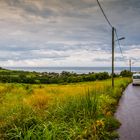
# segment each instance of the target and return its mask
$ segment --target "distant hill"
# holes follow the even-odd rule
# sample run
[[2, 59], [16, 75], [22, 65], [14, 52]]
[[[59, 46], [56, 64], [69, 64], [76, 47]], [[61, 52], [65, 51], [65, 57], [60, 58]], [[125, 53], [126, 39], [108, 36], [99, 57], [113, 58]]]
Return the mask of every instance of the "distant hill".
[[5, 69], [1, 67], [0, 66], [0, 70], [7, 70]]

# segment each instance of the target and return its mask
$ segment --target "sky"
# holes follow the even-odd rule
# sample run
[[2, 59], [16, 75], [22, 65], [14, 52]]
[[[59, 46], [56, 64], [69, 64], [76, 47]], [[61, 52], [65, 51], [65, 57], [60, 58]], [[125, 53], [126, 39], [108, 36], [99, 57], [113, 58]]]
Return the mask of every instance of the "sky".
[[[110, 27], [106, 21], [98, 5], [96, 0], [0, 0], [0, 66], [5, 67], [52, 67], [71, 66], [84, 67], [111, 66], [111, 34], [112, 32]], [[128, 59], [132, 59], [134, 66], [140, 66], [140, 0], [99, 0], [105, 12], [111, 23], [117, 30], [119, 37], [125, 37], [126, 39], [121, 41], [121, 45], [123, 56], [120, 52], [119, 47], [116, 42], [115, 47], [115, 66], [128, 66]]]

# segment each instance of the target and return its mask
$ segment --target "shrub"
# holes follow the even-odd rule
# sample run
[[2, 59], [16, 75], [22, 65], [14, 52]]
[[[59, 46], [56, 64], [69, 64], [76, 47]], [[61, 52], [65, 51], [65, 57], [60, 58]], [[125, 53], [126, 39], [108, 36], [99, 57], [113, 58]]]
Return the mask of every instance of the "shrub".
[[127, 70], [123, 70], [122, 72], [121, 70], [120, 76], [125, 77], [131, 77], [132, 76], [132, 72], [131, 72]]

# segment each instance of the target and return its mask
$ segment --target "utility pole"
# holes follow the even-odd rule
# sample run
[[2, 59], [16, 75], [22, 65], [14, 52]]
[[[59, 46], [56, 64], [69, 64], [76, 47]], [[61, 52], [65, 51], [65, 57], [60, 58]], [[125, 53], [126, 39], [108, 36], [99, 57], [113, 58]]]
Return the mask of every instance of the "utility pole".
[[131, 71], [131, 58], [129, 61], [130, 73]]
[[116, 28], [112, 27], [112, 88], [114, 88], [114, 45], [115, 41], [114, 43], [114, 37], [115, 29]]
[[[114, 38], [114, 34], [116, 33], [117, 38], [116, 42], [117, 40], [120, 47], [119, 39], [120, 40], [125, 39], [125, 37], [119, 38], [118, 37], [116, 29], [114, 28], [106, 15], [99, 1], [100, 0], [97, 0], [97, 2], [99, 6], [101, 11], [105, 18], [108, 23], [108, 24], [112, 29], [112, 88], [114, 88], [114, 45], [115, 43]], [[121, 48], [120, 46], [121, 54], [122, 52]]]

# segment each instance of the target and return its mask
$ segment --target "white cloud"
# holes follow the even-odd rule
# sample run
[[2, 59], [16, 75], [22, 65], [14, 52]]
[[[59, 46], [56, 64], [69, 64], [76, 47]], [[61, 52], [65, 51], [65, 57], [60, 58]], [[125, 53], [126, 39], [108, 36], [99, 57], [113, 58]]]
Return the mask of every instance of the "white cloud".
[[[0, 56], [1, 66], [110, 66], [111, 64], [110, 60], [111, 56], [111, 31], [106, 22], [95, 0], [26, 0], [1, 0], [0, 3], [0, 51], [1, 55]], [[122, 49], [126, 58], [131, 58], [140, 59], [139, 55], [140, 43], [139, 30], [140, 23], [140, 19], [139, 14], [140, 10], [140, 4], [135, 5], [138, 0], [131, 1], [131, 0], [126, 1], [118, 0], [105, 0], [107, 1], [100, 0], [109, 18], [113, 24], [117, 27], [119, 36], [125, 36], [127, 40], [123, 44]], [[124, 62], [121, 59], [121, 55], [118, 48], [115, 54], [117, 58], [116, 65], [120, 65], [124, 66]]]

